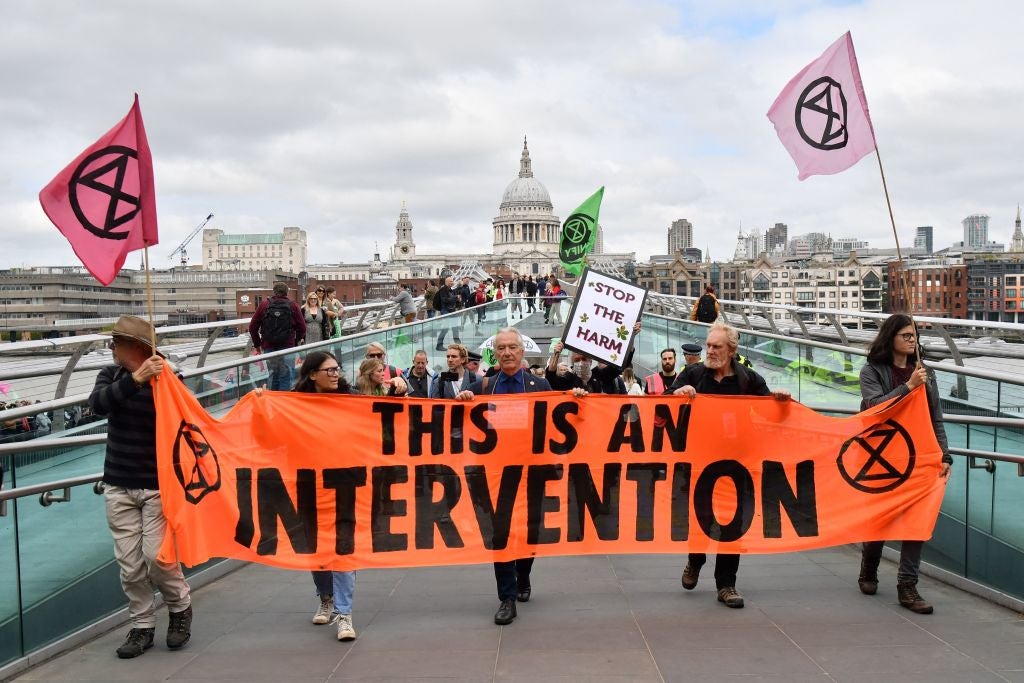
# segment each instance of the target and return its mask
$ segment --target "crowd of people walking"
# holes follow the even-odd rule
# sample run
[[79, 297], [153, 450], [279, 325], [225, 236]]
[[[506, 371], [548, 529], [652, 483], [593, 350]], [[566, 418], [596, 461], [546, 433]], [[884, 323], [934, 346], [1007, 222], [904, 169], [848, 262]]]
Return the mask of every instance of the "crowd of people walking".
[[[409, 368], [391, 366], [385, 343], [369, 342], [350, 382], [336, 355], [323, 347], [305, 353], [295, 378], [293, 362], [280, 353], [268, 365], [267, 390], [328, 394], [354, 394], [473, 402], [479, 395], [568, 390], [581, 399], [591, 394], [695, 396], [699, 394], [771, 396], [780, 401], [792, 400], [787, 390], [770, 388], [766, 379], [739, 356], [739, 331], [719, 320], [707, 324], [704, 346], [690, 341], [681, 345], [681, 365], [674, 347], [661, 349], [655, 370], [646, 374], [634, 370], [631, 350], [617, 367], [574, 351], [563, 359], [564, 343], [554, 343], [544, 365], [526, 363], [526, 340], [516, 327], [502, 327], [494, 337], [492, 366], [481, 369], [482, 357], [461, 343], [459, 316], [436, 339], [435, 350], [444, 352], [443, 362], [432, 366], [427, 348], [414, 351]], [[133, 626], [116, 655], [127, 658], [138, 656], [153, 645], [156, 607], [150, 586], [158, 587], [171, 614], [166, 643], [171, 650], [184, 646], [191, 636], [192, 610], [188, 586], [177, 564], [162, 564], [155, 558], [165, 530], [156, 478], [155, 413], [149, 380], [161, 372], [165, 360], [151, 347], [149, 322], [124, 315], [114, 327], [112, 346], [115, 364], [100, 373], [88, 405], [93, 413], [108, 419], [108, 439], [104, 474], [108, 519]], [[923, 365], [912, 318], [895, 313], [880, 327], [860, 375], [863, 409], [925, 385], [934, 429], [943, 454], [942, 478], [948, 475], [950, 459], [933, 374]], [[559, 301], [564, 295], [556, 278], [516, 277], [506, 284], [501, 278], [472, 284], [467, 277], [457, 283], [450, 277], [425, 289], [430, 311], [449, 313], [476, 308], [461, 323], [483, 321], [484, 303], [509, 298], [512, 320], [543, 309], [546, 323], [560, 325]], [[249, 329], [256, 352], [269, 353], [335, 337], [342, 306], [328, 289], [318, 288], [300, 306], [290, 300], [283, 283], [259, 307]], [[357, 638], [353, 623], [356, 571], [313, 571], [314, 625], [335, 624], [337, 639], [345, 641]], [[493, 620], [498, 625], [512, 624], [523, 604], [534, 598], [533, 557], [493, 563], [498, 605]], [[904, 540], [897, 575], [897, 600], [905, 608], [924, 615], [934, 610], [916, 590], [923, 542]], [[737, 586], [740, 554], [718, 554], [714, 566], [715, 598], [728, 608], [743, 608], [745, 601]], [[865, 541], [857, 587], [866, 595], [876, 595], [883, 538]], [[694, 590], [708, 558], [704, 553], [690, 553], [681, 570], [682, 589]], [[416, 316], [409, 288], [403, 285], [395, 298], [405, 316]], [[704, 311], [717, 317], [717, 302], [708, 291]], [[639, 321], [633, 333], [642, 333]]]

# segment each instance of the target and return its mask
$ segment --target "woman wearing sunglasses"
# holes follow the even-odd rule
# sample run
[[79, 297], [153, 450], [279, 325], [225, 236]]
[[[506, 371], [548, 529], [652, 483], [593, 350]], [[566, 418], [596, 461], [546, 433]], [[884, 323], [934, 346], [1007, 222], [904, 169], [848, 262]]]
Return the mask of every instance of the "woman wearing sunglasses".
[[330, 338], [332, 333], [331, 322], [326, 309], [321, 304], [321, 297], [316, 293], [311, 293], [307, 296], [306, 303], [302, 307], [302, 312], [306, 325], [305, 339], [300, 341], [299, 345], [315, 343]]
[[[357, 639], [352, 620], [353, 599], [356, 571], [313, 570], [312, 575], [320, 603], [312, 619], [313, 624], [323, 625], [330, 622], [337, 624], [337, 639], [343, 641]], [[354, 394], [348, 382], [341, 374], [339, 362], [334, 355], [325, 351], [314, 351], [307, 355], [300, 369], [299, 378], [293, 390], [297, 392], [329, 394]]]
[[[934, 375], [922, 364], [916, 329], [909, 315], [898, 313], [892, 315], [883, 323], [869, 349], [867, 361], [860, 372], [860, 384], [862, 396], [861, 410], [906, 394], [923, 384], [926, 388], [932, 426], [942, 453], [941, 477], [947, 477], [952, 462], [942, 421], [942, 410]], [[898, 601], [904, 607], [918, 614], [931, 614], [934, 608], [921, 597], [916, 588], [923, 542], [904, 540], [902, 544], [897, 577]], [[877, 572], [882, 552], [883, 540], [864, 542], [858, 584], [862, 593], [872, 595], [876, 593], [878, 584]]]

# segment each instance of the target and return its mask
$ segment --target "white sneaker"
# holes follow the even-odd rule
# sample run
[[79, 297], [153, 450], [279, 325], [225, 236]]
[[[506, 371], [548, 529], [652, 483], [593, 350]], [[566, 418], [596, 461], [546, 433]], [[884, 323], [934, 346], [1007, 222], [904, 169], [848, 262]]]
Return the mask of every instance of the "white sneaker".
[[312, 624], [322, 625], [330, 623], [330, 616], [333, 611], [333, 597], [328, 595], [322, 595], [320, 598], [320, 604], [312, 619]]
[[357, 636], [352, 623], [352, 619], [350, 614], [336, 614], [333, 622], [337, 624], [337, 639], [340, 641], [350, 641], [355, 640]]

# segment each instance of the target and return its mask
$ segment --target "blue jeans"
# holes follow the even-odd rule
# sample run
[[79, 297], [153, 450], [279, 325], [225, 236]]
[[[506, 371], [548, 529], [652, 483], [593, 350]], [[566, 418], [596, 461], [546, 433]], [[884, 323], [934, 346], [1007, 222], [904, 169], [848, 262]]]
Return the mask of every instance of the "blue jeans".
[[356, 577], [356, 571], [339, 571], [319, 570], [312, 572], [314, 582], [318, 596], [325, 595], [333, 595], [334, 603], [334, 613], [352, 614], [354, 592]]
[[267, 366], [269, 375], [268, 380], [268, 390], [288, 391], [292, 388], [293, 378], [292, 359], [288, 357], [279, 357], [267, 360]]

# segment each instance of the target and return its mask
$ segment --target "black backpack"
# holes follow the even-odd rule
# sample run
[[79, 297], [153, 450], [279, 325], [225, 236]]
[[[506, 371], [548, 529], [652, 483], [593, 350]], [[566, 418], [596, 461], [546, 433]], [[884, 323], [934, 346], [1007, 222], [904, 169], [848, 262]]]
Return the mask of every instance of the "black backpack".
[[432, 306], [433, 310], [438, 311], [443, 311], [442, 300], [441, 292], [443, 288], [439, 288], [435, 294], [432, 302]]
[[710, 294], [706, 293], [699, 298], [697, 305], [696, 320], [700, 322], [709, 323], [713, 323], [717, 318], [717, 314], [714, 297]]
[[291, 302], [284, 298], [272, 297], [270, 301], [260, 327], [260, 334], [264, 346], [278, 349], [286, 346], [292, 333], [293, 325]]

